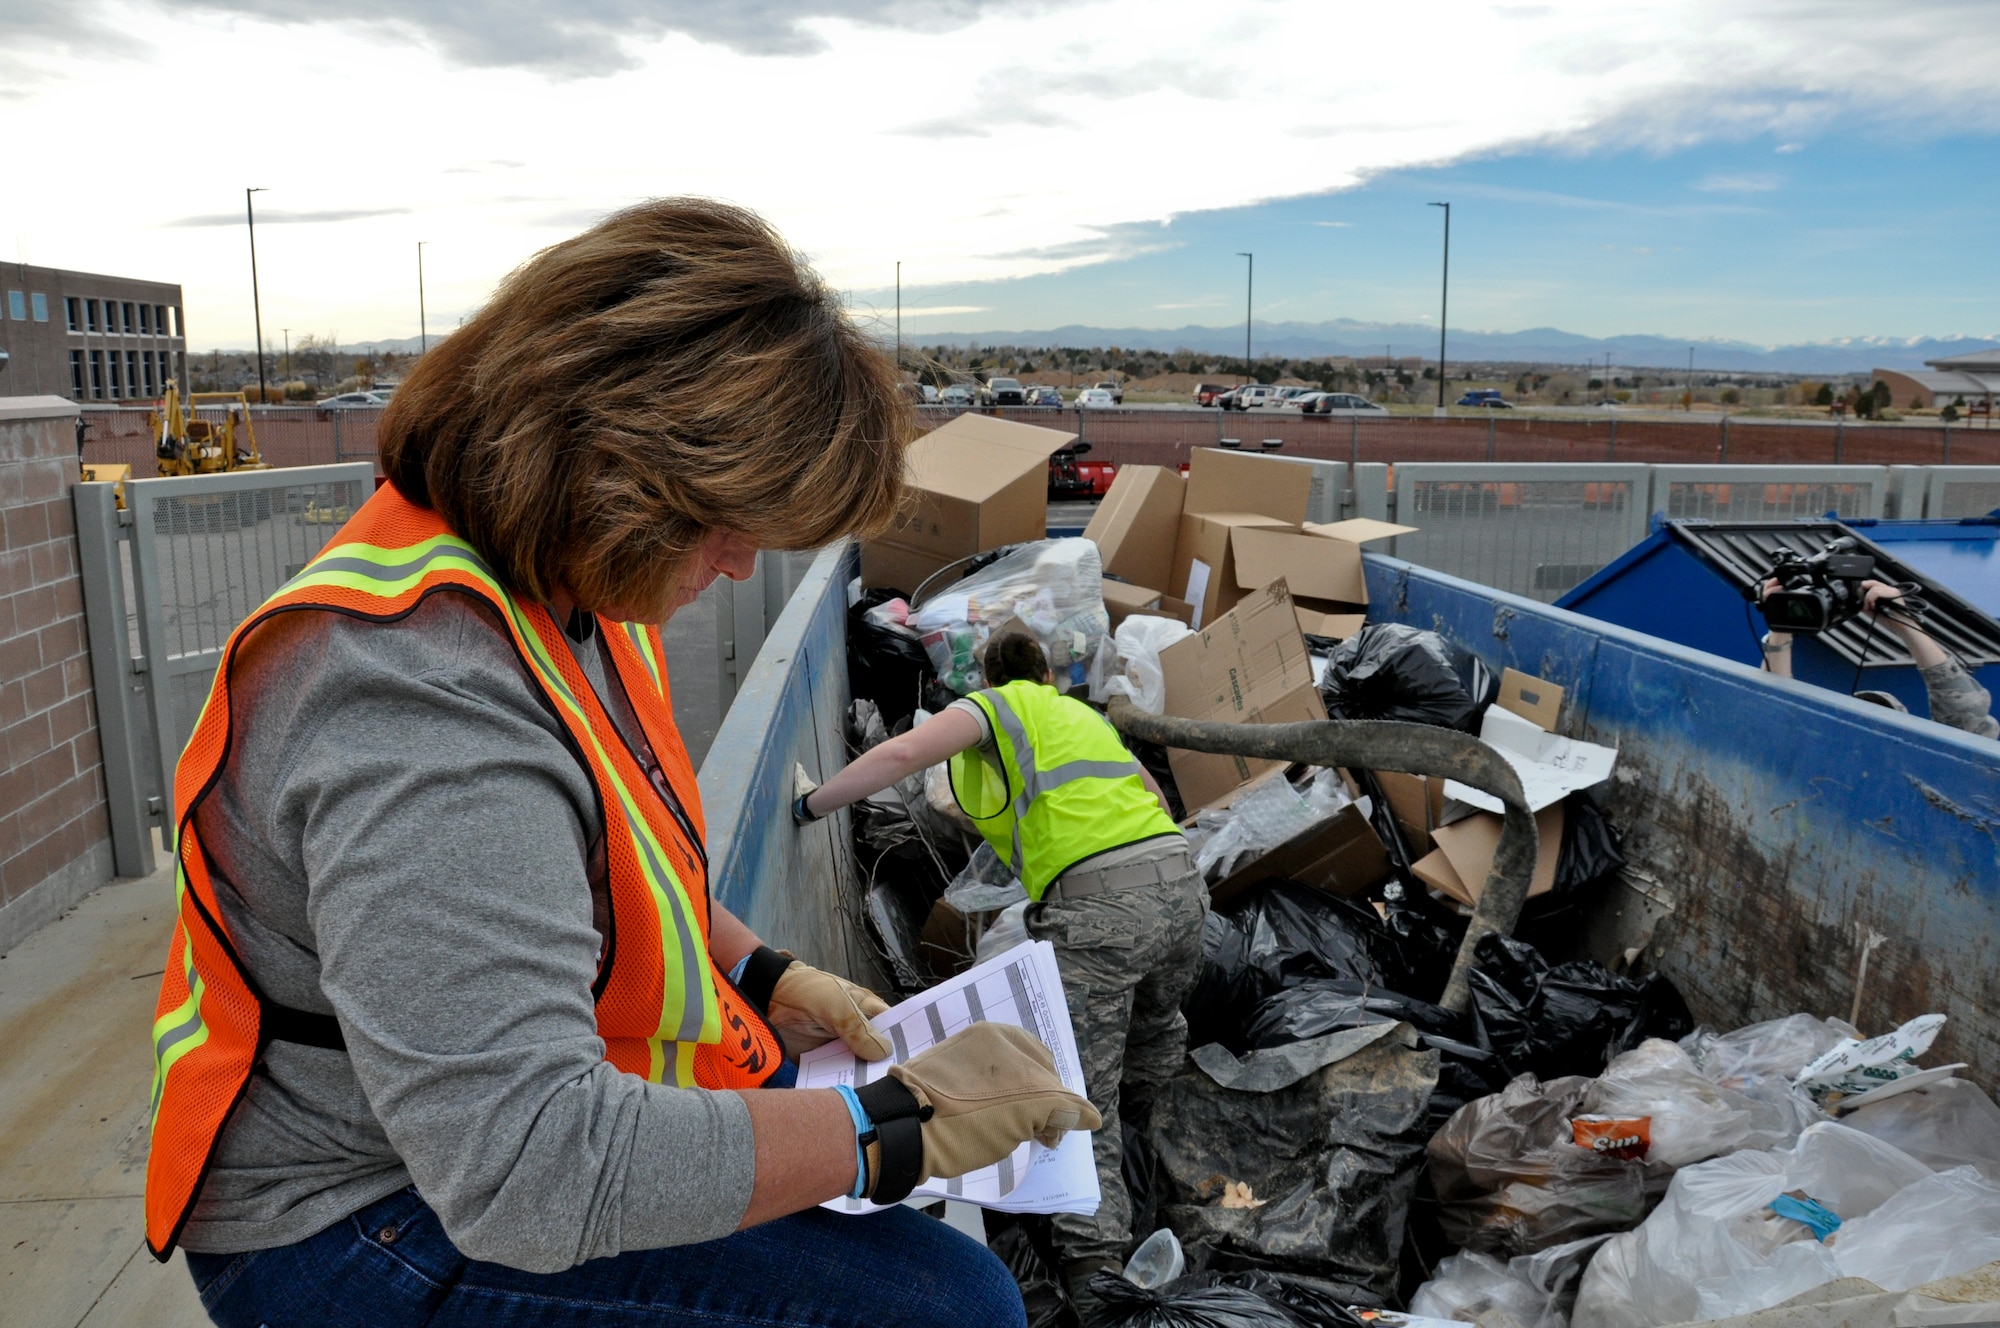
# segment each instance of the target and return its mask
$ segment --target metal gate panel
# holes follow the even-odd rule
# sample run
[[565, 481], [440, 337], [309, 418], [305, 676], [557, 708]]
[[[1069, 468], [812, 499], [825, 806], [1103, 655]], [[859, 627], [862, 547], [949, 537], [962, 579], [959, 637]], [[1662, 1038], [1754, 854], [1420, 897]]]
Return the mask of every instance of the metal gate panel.
[[1929, 468], [1925, 507], [1922, 515], [1934, 519], [1953, 519], [1986, 515], [2000, 508], [2000, 466], [1937, 466]]
[[1890, 477], [1888, 468], [1880, 466], [1661, 465], [1654, 467], [1651, 510], [1673, 518], [1702, 518], [1731, 521], [1780, 520], [1823, 517], [1830, 512], [1846, 518], [1880, 518], [1884, 513]]
[[1550, 603], [1645, 537], [1649, 467], [1643, 464], [1469, 463], [1407, 463], [1394, 466], [1395, 521], [1418, 530], [1395, 538], [1393, 555], [1456, 576]]

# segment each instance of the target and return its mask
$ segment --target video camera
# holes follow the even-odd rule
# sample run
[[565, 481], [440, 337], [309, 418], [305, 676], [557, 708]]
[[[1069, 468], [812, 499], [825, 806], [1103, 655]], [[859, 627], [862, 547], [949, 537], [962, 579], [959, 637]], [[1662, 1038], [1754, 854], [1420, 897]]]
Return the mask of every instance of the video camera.
[[1761, 608], [1770, 629], [1801, 635], [1824, 633], [1856, 616], [1863, 608], [1865, 596], [1861, 583], [1875, 575], [1875, 560], [1871, 554], [1858, 552], [1859, 544], [1852, 536], [1836, 539], [1815, 555], [1805, 557], [1790, 549], [1779, 552], [1770, 575], [1780, 586], [1763, 597]]

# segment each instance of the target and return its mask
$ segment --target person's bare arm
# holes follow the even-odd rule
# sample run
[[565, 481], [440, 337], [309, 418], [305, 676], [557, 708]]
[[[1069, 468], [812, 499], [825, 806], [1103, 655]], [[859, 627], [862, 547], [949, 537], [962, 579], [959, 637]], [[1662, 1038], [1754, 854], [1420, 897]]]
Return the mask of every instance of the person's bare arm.
[[1884, 608], [1903, 598], [1903, 591], [1897, 587], [1874, 579], [1861, 582], [1864, 593], [1864, 610], [1887, 624], [1903, 642], [1919, 668], [1932, 667], [1945, 663], [1948, 659], [1942, 648], [1919, 627], [1902, 613]]
[[866, 752], [806, 798], [807, 809], [820, 817], [861, 799], [978, 744], [983, 736], [978, 720], [960, 710], [946, 709], [905, 733], [887, 741]]
[[760, 937], [717, 901], [710, 900], [710, 953], [725, 974], [741, 960], [764, 944]]
[[[1764, 668], [1775, 676], [1792, 679], [1791, 634], [1773, 629], [1768, 631], [1760, 644], [1762, 651]], [[1761, 588], [1758, 602], [1760, 609], [1764, 598], [1781, 587], [1775, 579], [1767, 579]]]
[[750, 1202], [738, 1229], [748, 1228], [851, 1193], [856, 1180], [856, 1153], [853, 1121], [839, 1095], [831, 1090], [743, 1090], [738, 1093], [749, 1109], [755, 1144], [755, 1177]]

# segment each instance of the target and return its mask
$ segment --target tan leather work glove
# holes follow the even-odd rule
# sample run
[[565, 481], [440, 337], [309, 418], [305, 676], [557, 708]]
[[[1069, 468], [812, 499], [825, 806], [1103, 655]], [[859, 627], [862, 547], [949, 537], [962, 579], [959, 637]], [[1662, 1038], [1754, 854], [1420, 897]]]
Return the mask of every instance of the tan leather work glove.
[[1056, 1073], [1053, 1055], [1036, 1037], [1017, 1026], [982, 1021], [888, 1070], [887, 1076], [905, 1086], [916, 1099], [921, 1115], [922, 1157], [917, 1184], [933, 1177], [955, 1178], [997, 1162], [1030, 1138], [1054, 1148], [1069, 1129], [1098, 1129], [1102, 1117], [1087, 1099], [1065, 1088]]
[[788, 1052], [794, 1056], [839, 1038], [863, 1060], [874, 1061], [888, 1057], [893, 1049], [888, 1038], [870, 1024], [869, 1019], [886, 1011], [889, 1005], [871, 992], [832, 974], [794, 960], [776, 980], [767, 1009], [767, 1018], [783, 1037]]

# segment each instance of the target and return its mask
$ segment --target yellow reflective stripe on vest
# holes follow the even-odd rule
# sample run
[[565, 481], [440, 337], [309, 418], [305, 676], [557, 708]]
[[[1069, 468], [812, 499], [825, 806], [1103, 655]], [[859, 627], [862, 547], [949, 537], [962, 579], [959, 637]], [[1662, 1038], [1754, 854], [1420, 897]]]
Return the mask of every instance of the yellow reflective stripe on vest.
[[[662, 1081], [666, 1068], [663, 1043], [716, 1043], [721, 1037], [719, 1003], [693, 923], [693, 906], [667, 855], [589, 723], [586, 710], [575, 697], [526, 616], [474, 549], [453, 535], [438, 535], [405, 549], [389, 549], [355, 543], [337, 546], [301, 572], [280, 594], [322, 587], [338, 587], [391, 599], [414, 587], [434, 562], [448, 561], [485, 584], [505, 609], [535, 671], [551, 696], [578, 720], [618, 801], [662, 922], [663, 969], [670, 973], [677, 963], [683, 979], [678, 991], [670, 981], [662, 981], [663, 1000], [652, 1059], [655, 1081]], [[692, 1085], [692, 1049], [675, 1056], [676, 1079]]]
[[1022, 723], [1003, 693], [996, 689], [985, 689], [976, 695], [987, 702], [989, 712], [1003, 726], [1014, 749], [1022, 787], [1014, 805], [1017, 819], [1026, 815], [1029, 806], [1037, 796], [1072, 780], [1084, 778], [1120, 778], [1141, 776], [1141, 767], [1136, 760], [1117, 761], [1073, 760], [1045, 770], [1037, 770], [1035, 754]]
[[205, 985], [194, 964], [192, 936], [188, 935], [180, 908], [186, 892], [185, 873], [177, 869], [176, 890], [176, 926], [181, 932], [183, 973], [188, 995], [180, 1005], [154, 1022], [152, 1036], [155, 1070], [149, 1107], [155, 1125], [169, 1071], [180, 1058], [208, 1041], [208, 1029], [201, 1016], [201, 1003]]
[[634, 645], [649, 674], [654, 691], [664, 699], [661, 662], [653, 650], [651, 634], [637, 624], [627, 623], [622, 626]]

